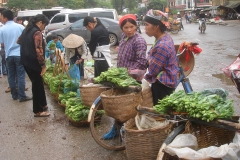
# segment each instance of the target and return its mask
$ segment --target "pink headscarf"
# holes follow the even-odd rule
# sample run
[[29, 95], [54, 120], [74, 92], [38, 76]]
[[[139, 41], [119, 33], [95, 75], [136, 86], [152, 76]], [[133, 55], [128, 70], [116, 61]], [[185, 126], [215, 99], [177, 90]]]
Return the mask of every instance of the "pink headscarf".
[[168, 28], [170, 28], [170, 24], [167, 19], [167, 15], [163, 12], [159, 10], [152, 10], [152, 9], [148, 11], [146, 15], [147, 16], [160, 21]]

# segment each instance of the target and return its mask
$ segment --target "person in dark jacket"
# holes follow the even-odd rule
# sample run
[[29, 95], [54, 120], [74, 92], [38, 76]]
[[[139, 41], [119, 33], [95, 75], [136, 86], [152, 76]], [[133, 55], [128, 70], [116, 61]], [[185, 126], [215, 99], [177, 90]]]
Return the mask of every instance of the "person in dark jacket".
[[200, 31], [200, 27], [202, 24], [202, 19], [204, 19], [205, 21], [206, 16], [203, 10], [201, 10], [199, 16], [198, 14], [199, 24], [199, 29]]
[[21, 59], [20, 60], [23, 65], [25, 70], [29, 77], [32, 83], [33, 105], [34, 118], [35, 117], [45, 117], [50, 115], [50, 113], [46, 111], [48, 109], [47, 105], [46, 98], [42, 76], [44, 75], [46, 71], [45, 56], [45, 44], [43, 39], [42, 32], [44, 29], [47, 24], [48, 26], [49, 20], [46, 16], [42, 14], [39, 14], [34, 17], [31, 20], [26, 27], [19, 39]]
[[91, 33], [91, 38], [89, 44], [90, 53], [95, 61], [94, 62], [94, 76], [96, 77], [100, 75], [100, 73], [108, 70], [108, 68], [112, 66], [111, 62], [110, 51], [110, 45], [109, 34], [107, 30], [103, 25], [99, 19], [92, 17], [88, 16], [84, 18], [83, 24]]

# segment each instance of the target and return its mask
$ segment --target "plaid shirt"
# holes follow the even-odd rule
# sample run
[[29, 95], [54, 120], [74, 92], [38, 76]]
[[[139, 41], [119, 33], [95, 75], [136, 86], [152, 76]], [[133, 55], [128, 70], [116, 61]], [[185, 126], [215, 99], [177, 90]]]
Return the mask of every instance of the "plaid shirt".
[[141, 69], [143, 70], [147, 68], [147, 61], [146, 54], [147, 46], [146, 42], [142, 36], [138, 33], [136, 32], [132, 37], [128, 38], [126, 36], [123, 32], [122, 37], [122, 38], [119, 45], [117, 67], [123, 67], [129, 69]]
[[157, 79], [158, 80], [163, 84], [171, 88], [176, 88], [177, 84], [178, 63], [177, 60], [176, 53], [173, 40], [172, 39], [169, 34], [166, 34], [166, 35], [158, 40], [148, 53], [148, 61], [149, 65], [148, 72], [145, 76], [145, 79], [150, 83], [155, 83]]
[[45, 66], [45, 57], [42, 44], [43, 39], [42, 37], [42, 33], [40, 31], [36, 31], [38, 32], [34, 32], [36, 33], [33, 35], [35, 47], [38, 61], [40, 66], [43, 66], [41, 67]]

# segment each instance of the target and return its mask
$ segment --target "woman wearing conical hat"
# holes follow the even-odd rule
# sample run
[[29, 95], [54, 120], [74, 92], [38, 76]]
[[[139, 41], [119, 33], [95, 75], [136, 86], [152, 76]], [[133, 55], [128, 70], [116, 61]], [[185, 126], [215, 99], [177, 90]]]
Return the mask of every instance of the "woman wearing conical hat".
[[62, 43], [65, 48], [64, 60], [66, 68], [67, 71], [68, 69], [69, 64], [74, 64], [74, 63], [78, 65], [79, 67], [80, 75], [80, 79], [83, 79], [84, 77], [84, 59], [86, 59], [88, 55], [88, 50], [87, 45], [84, 39], [80, 36], [73, 34], [71, 34], [65, 38]]

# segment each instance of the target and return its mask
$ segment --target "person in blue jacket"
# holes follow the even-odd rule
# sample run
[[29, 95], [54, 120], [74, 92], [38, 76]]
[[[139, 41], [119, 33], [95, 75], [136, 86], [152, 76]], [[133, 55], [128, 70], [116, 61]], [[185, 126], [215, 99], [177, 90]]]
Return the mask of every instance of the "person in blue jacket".
[[[64, 50], [64, 48], [62, 44], [58, 38], [57, 35], [53, 35], [52, 40], [48, 42], [46, 49], [45, 54], [47, 58], [50, 57], [50, 60], [53, 61], [55, 57], [55, 51], [56, 49], [60, 49], [62, 53]], [[51, 48], [51, 44], [54, 43], [55, 43], [55, 48]]]

